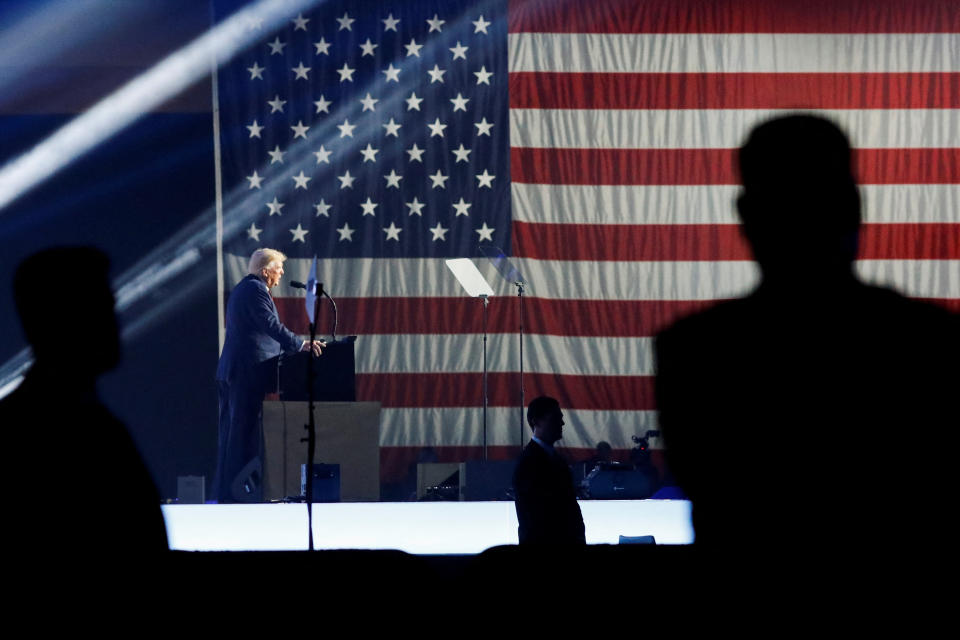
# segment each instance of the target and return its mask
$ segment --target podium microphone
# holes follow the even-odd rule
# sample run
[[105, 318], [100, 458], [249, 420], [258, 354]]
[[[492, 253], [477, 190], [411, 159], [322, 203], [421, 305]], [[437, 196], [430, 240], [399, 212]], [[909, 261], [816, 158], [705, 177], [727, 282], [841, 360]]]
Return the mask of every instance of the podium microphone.
[[305, 289], [307, 288], [307, 284], [297, 281], [291, 281], [287, 284], [292, 288]]

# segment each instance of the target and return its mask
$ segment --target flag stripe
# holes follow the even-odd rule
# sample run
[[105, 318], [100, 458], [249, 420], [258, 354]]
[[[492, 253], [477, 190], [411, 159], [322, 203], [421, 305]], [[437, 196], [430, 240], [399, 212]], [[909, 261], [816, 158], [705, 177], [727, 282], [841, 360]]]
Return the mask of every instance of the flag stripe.
[[[543, 335], [591, 338], [599, 336], [633, 338], [653, 335], [677, 319], [713, 305], [713, 300], [611, 300], [551, 299], [528, 297], [524, 301], [524, 330], [527, 336]], [[337, 302], [340, 314], [339, 335], [358, 335], [365, 341], [371, 334], [426, 335], [441, 340], [443, 335], [467, 333], [480, 334], [483, 328], [477, 300], [463, 297], [449, 298], [384, 297], [376, 298], [338, 298]], [[515, 298], [495, 297], [489, 303], [488, 334], [516, 334], [519, 326], [519, 303]], [[303, 310], [302, 298], [277, 298], [278, 307], [288, 326], [300, 335], [308, 333], [308, 323]], [[331, 315], [324, 309], [319, 322], [320, 333], [328, 335], [332, 327]], [[622, 370], [633, 370], [639, 360], [620, 363]], [[525, 359], [525, 367], [535, 368], [532, 356]], [[396, 364], [402, 370], [409, 369], [407, 365]], [[359, 345], [357, 351], [367, 348]]]
[[743, 0], [722, 3], [699, 0], [611, 0], [589, 4], [569, 1], [546, 3], [536, 0], [515, 0], [510, 4], [509, 27], [511, 32], [651, 33], [672, 32], [724, 33], [745, 32], [794, 33], [828, 32], [833, 33], [871, 33], [960, 31], [960, 13], [952, 0], [846, 0], [840, 3], [833, 0]]
[[[435, 407], [382, 409], [380, 446], [465, 446], [483, 444], [482, 412], [471, 406], [467, 407]], [[630, 448], [632, 435], [642, 435], [649, 429], [657, 429], [655, 411], [641, 411], [571, 409], [564, 407], [564, 437], [559, 445], [569, 447], [594, 447], [599, 439], [607, 440], [615, 448]], [[517, 445], [520, 421], [520, 407], [490, 407], [487, 419], [488, 445]], [[529, 439], [529, 429], [524, 428], [523, 442]], [[657, 439], [651, 439], [651, 447], [660, 445]], [[539, 393], [538, 389], [529, 386], [528, 392]]]
[[[738, 225], [644, 225], [536, 224], [513, 222], [513, 253], [539, 259], [646, 261], [701, 260], [753, 260], [752, 253]], [[859, 259], [960, 259], [960, 224], [929, 224], [903, 223], [899, 224], [866, 224], [861, 227]]]
[[[755, 263], [744, 261], [646, 261], [640, 262], [543, 260], [517, 258], [513, 261], [528, 283], [526, 298], [601, 300], [711, 300], [736, 297], [748, 292], [757, 284], [759, 274]], [[330, 259], [318, 263], [318, 278], [335, 298], [426, 297], [458, 298], [466, 295], [441, 259]], [[863, 260], [856, 263], [856, 271], [867, 281], [894, 287], [914, 297], [939, 299], [960, 298], [960, 263], [955, 260]], [[498, 275], [489, 263], [478, 261], [481, 272], [491, 284], [496, 296], [516, 297], [515, 288]], [[305, 281], [310, 261], [303, 259], [289, 259], [286, 264], [286, 278]], [[239, 281], [247, 271], [242, 266], [238, 277], [236, 267], [243, 262], [243, 257], [225, 256], [225, 263], [232, 265], [233, 282]], [[306, 313], [300, 296], [297, 314]]]
[[[714, 300], [557, 300], [529, 297], [524, 300], [525, 368], [532, 370], [547, 369], [554, 365], [559, 373], [574, 372], [564, 368], [565, 359], [557, 355], [541, 354], [535, 335], [559, 336], [587, 343], [585, 347], [595, 353], [624, 347], [610, 339], [651, 337], [679, 318], [713, 306]], [[382, 360], [377, 349], [392, 337], [398, 342], [410, 340], [412, 345], [419, 345], [423, 336], [441, 346], [446, 345], [445, 336], [480, 335], [483, 329], [477, 301], [469, 298], [337, 298], [341, 316], [337, 335], [358, 335], [358, 371], [381, 371], [390, 366], [401, 372], [415, 371], [418, 365]], [[508, 298], [493, 298], [489, 306], [488, 335], [509, 334], [515, 338], [519, 325], [519, 306], [517, 300]], [[289, 327], [301, 335], [307, 335], [308, 327], [301, 299], [277, 299], [277, 304]], [[629, 372], [642, 365], [647, 354], [640, 352], [635, 359], [622, 359], [619, 371], [588, 369], [602, 375]], [[426, 358], [437, 358], [437, 364], [425, 368], [431, 370], [444, 370], [449, 356], [435, 354], [432, 349], [425, 349], [413, 359], [419, 364]], [[924, 298], [920, 299], [960, 312], [960, 295], [952, 298]], [[333, 325], [330, 315], [325, 309], [319, 321], [319, 334], [328, 336]], [[489, 344], [491, 360], [495, 349], [505, 348], [491, 339]], [[623, 349], [620, 353], [634, 355], [633, 349]], [[366, 363], [371, 359], [377, 359], [376, 367]], [[505, 343], [508, 350], [517, 343]], [[374, 346], [367, 346], [367, 340], [376, 342]]]
[[[552, 185], [514, 182], [511, 186], [514, 220], [532, 223], [619, 224], [736, 224], [740, 221], [735, 212], [735, 201], [741, 189], [736, 185]], [[866, 223], [931, 223], [958, 222], [960, 207], [960, 185], [925, 184], [921, 185], [901, 184], [897, 185], [861, 185], [860, 190], [863, 206], [863, 218]]]
[[[437, 407], [482, 406], [482, 373], [404, 373], [358, 374], [356, 378], [357, 401], [375, 400], [381, 402], [383, 407]], [[563, 407], [597, 410], [617, 410], [632, 411], [653, 409], [653, 378], [649, 376], [584, 376], [543, 373], [524, 373], [524, 387], [536, 390], [536, 395], [547, 395], [557, 398]], [[520, 401], [518, 373], [490, 372], [488, 376], [488, 390], [489, 406], [517, 406]]]
[[[602, 110], [580, 109], [511, 109], [510, 114], [511, 143], [517, 147], [590, 148], [641, 149], [645, 148], [722, 149], [739, 147], [757, 123], [798, 110], [708, 109], [665, 109], [653, 110], [631, 109]], [[906, 109], [894, 110], [871, 109], [865, 110], [806, 111], [835, 120], [847, 133], [854, 148], [882, 149], [960, 147], [960, 131], [955, 111], [942, 109]]]
[[[609, 185], [655, 185], [738, 184], [734, 149], [577, 149], [515, 148], [511, 150], [512, 178], [514, 182], [550, 184]], [[863, 184], [960, 184], [960, 148], [940, 148], [933, 149], [854, 149], [854, 160], [859, 181]]]
[[934, 33], [900, 34], [895, 33], [861, 34], [823, 33], [809, 34], [741, 33], [719, 34], [689, 33], [624, 34], [558, 33], [511, 33], [508, 38], [510, 72], [715, 73], [935, 73], [960, 71], [960, 33]]
[[[483, 335], [479, 332], [451, 334], [417, 333], [411, 334], [363, 334], [358, 339], [355, 350], [357, 374], [406, 374], [430, 371], [440, 373], [477, 373], [483, 371]], [[631, 375], [653, 375], [652, 339], [648, 337], [600, 337], [587, 339], [571, 336], [526, 333], [524, 337], [524, 370], [531, 373], [592, 376]], [[516, 331], [516, 324], [511, 329], [499, 333], [489, 332], [487, 343], [487, 371], [500, 373], [519, 371], [519, 339], [511, 330]]]
[[541, 73], [517, 72], [510, 75], [509, 84], [511, 109], [906, 109], [960, 108], [960, 73], [606, 73]]

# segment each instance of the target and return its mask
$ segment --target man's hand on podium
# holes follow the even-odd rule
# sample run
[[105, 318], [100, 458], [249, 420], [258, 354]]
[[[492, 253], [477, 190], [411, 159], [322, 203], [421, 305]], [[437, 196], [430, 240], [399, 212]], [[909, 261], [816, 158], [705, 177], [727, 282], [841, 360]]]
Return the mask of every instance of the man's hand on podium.
[[321, 340], [315, 340], [311, 343], [310, 341], [304, 341], [300, 351], [312, 351], [315, 356], [320, 356], [322, 352], [322, 348], [326, 346], [325, 342]]

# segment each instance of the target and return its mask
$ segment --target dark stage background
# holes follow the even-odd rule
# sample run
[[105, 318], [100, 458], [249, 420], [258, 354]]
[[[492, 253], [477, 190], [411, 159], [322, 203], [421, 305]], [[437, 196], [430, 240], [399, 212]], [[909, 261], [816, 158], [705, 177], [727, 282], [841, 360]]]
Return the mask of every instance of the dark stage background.
[[[201, 214], [213, 221], [214, 175], [210, 80], [209, 76], [74, 163], [0, 212], [0, 337], [0, 362], [8, 361], [26, 346], [13, 306], [11, 283], [14, 268], [25, 256], [45, 247], [62, 244], [93, 244], [106, 250], [112, 258], [112, 273], [116, 277]], [[210, 28], [208, 3], [183, 0], [158, 2], [83, 3], [108, 21], [76, 21], [68, 29], [54, 27], [72, 9], [62, 3], [0, 2], [0, 38], [6, 46], [0, 82], [0, 164], [17, 157], [111, 91]], [[137, 319], [140, 326], [125, 338], [122, 366], [101, 380], [103, 401], [126, 423], [140, 447], [164, 498], [176, 496], [176, 476], [196, 473], [211, 476], [215, 457], [217, 409], [214, 376], [217, 358], [216, 256], [212, 252], [186, 273], [148, 295], [120, 318], [127, 331]], [[61, 332], [48, 338], [61, 343], [64, 357], [70, 357], [71, 345], [85, 338], [72, 332], [70, 318], [84, 309], [64, 309]], [[36, 16], [38, 28], [34, 33], [15, 33], [2, 29], [29, 14]], [[59, 411], [63, 429], [71, 429], [71, 407], [59, 405], [54, 397], [37, 411]], [[57, 288], [83, 286], [83, 273], [64, 273], [61, 282], [51, 283], [51, 296]], [[80, 477], [84, 463], [65, 451], [57, 453]], [[57, 435], [37, 433], [37, 442], [48, 447]], [[15, 452], [24, 456], [40, 456], [39, 452]], [[2, 425], [26, 430], [30, 425]]]

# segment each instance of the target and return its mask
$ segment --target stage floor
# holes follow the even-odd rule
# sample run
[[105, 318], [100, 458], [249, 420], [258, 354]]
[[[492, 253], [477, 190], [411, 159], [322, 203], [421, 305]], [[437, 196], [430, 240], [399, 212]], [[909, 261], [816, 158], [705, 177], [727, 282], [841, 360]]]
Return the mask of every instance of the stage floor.
[[[475, 554], [494, 546], [517, 543], [517, 521], [513, 502], [411, 502], [407, 503], [327, 503], [314, 505], [314, 540], [316, 549], [393, 549], [415, 554]], [[303, 550], [307, 548], [307, 512], [304, 504], [256, 504], [252, 505], [164, 505], [163, 510], [171, 549], [191, 551]], [[617, 544], [620, 535], [634, 536], [654, 535], [658, 544], [687, 544], [693, 541], [689, 502], [681, 500], [637, 500], [633, 501], [580, 501], [588, 544]]]

